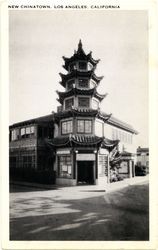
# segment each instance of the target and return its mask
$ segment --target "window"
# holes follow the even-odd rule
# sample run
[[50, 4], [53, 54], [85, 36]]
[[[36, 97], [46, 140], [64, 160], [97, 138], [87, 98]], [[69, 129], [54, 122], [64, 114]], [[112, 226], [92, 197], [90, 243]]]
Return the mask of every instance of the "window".
[[82, 70], [86, 70], [87, 68], [87, 63], [85, 62], [79, 62], [79, 69]]
[[24, 138], [25, 136], [25, 128], [21, 128], [20, 133], [21, 137]]
[[67, 134], [72, 133], [72, 120], [68, 121], [66, 121], [62, 122], [62, 132], [61, 130], [62, 134]]
[[89, 86], [88, 79], [84, 78], [86, 79], [79, 79], [78, 87], [79, 86], [81, 88], [88, 88]]
[[33, 137], [33, 136], [35, 132], [35, 130], [34, 126], [28, 126], [30, 127], [22, 128], [21, 128], [20, 132], [21, 138], [29, 138]]
[[87, 97], [79, 97], [78, 100], [78, 106], [81, 107], [89, 107], [89, 98]]
[[32, 137], [32, 136], [34, 133], [34, 126], [29, 126], [31, 127], [26, 127], [26, 138]]
[[35, 156], [33, 155], [25, 155], [27, 156], [23, 156], [22, 159], [22, 164], [24, 168], [34, 168], [35, 166]]
[[71, 109], [74, 104], [74, 99], [72, 98], [65, 100], [65, 110]]
[[70, 79], [67, 83], [67, 90], [68, 90], [72, 89], [73, 85], [74, 83], [75, 85], [75, 80], [73, 78], [71, 81]]
[[92, 121], [90, 120], [78, 120], [77, 123], [77, 132], [80, 133], [92, 133]]
[[19, 139], [19, 129], [15, 129], [11, 131], [11, 140], [14, 141], [18, 139]]
[[70, 72], [74, 70], [76, 70], [76, 63], [71, 63], [69, 67], [70, 71]]
[[70, 155], [66, 155], [64, 156], [58, 156], [58, 166], [59, 172], [58, 170], [59, 177], [71, 177], [72, 173], [72, 162], [71, 157]]

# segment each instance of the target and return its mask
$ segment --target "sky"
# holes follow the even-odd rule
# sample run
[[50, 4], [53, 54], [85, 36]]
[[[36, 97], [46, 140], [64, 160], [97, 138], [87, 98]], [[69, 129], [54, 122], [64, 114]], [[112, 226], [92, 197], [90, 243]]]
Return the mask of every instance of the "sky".
[[96, 75], [104, 77], [99, 86], [98, 92], [108, 94], [101, 104], [101, 109], [107, 113], [111, 113], [117, 118], [133, 126], [139, 133], [137, 136], [137, 144], [144, 147], [148, 146], [148, 89], [148, 18], [147, 11], [123, 10], [45, 10], [22, 10], [18, 11], [12, 10], [9, 14], [9, 70], [10, 85], [9, 89], [10, 99], [10, 124], [37, 117], [49, 114], [57, 108], [60, 104], [56, 101], [57, 95], [56, 90], [64, 91], [63, 87], [59, 84], [60, 79], [59, 72], [66, 73], [62, 66], [64, 62], [61, 56], [71, 57], [78, 45], [79, 39], [81, 39], [85, 53], [92, 51], [93, 58], [102, 60], [97, 64]]

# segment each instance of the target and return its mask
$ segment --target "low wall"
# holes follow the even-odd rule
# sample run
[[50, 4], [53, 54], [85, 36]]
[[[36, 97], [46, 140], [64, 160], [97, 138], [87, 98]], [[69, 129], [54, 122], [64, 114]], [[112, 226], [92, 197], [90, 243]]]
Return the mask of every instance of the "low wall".
[[77, 184], [76, 180], [74, 179], [59, 178], [56, 178], [56, 184], [59, 185], [74, 186], [78, 185]]

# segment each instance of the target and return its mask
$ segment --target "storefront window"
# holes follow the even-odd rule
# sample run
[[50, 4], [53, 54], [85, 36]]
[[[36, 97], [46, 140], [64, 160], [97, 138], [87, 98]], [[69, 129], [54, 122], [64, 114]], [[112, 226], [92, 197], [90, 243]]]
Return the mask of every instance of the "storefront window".
[[72, 162], [71, 157], [70, 155], [66, 155], [64, 156], [58, 156], [58, 162], [59, 170], [58, 175], [59, 173], [59, 177], [68, 177], [70, 178], [72, 174]]
[[61, 130], [62, 134], [67, 134], [72, 133], [72, 120], [68, 121], [66, 121], [62, 122], [62, 127], [61, 125], [62, 130], [62, 132]]
[[92, 133], [92, 121], [90, 120], [78, 120], [77, 123], [77, 132], [80, 133]]

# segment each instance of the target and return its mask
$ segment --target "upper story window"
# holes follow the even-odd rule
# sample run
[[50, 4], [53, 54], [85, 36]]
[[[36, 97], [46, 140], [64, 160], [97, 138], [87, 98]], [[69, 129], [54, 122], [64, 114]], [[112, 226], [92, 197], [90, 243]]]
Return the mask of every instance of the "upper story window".
[[35, 129], [34, 126], [28, 126], [30, 127], [25, 127], [20, 129], [20, 132], [21, 138], [28, 138], [33, 137], [34, 133], [35, 133]]
[[92, 121], [90, 120], [77, 120], [77, 133], [92, 133]]
[[34, 133], [34, 126], [29, 126], [31, 127], [26, 127], [26, 138], [27, 138], [31, 137]]
[[70, 98], [70, 99], [65, 100], [65, 110], [71, 109], [74, 104], [74, 98]]
[[78, 81], [78, 86], [81, 88], [88, 88], [89, 87], [89, 83], [88, 79], [85, 78], [81, 79], [81, 77]]
[[15, 129], [11, 131], [11, 141], [14, 141], [19, 139], [19, 129]]
[[61, 134], [67, 134], [72, 133], [72, 120], [68, 120], [70, 121], [63, 121], [61, 124]]
[[79, 97], [78, 100], [78, 106], [80, 107], [84, 107], [82, 108], [86, 107], [89, 108], [90, 104], [90, 99], [87, 97]]
[[75, 61], [74, 63], [71, 63], [69, 67], [70, 72], [77, 69]]
[[23, 127], [19, 129], [20, 128], [12, 130], [11, 133], [11, 141], [13, 141], [24, 138], [30, 138], [34, 136], [35, 132], [35, 127], [33, 126], [29, 126], [27, 127]]
[[76, 80], [72, 79], [68, 81], [67, 84], [67, 90], [68, 90], [72, 89], [73, 85], [74, 83], [75, 85], [75, 81]]
[[87, 70], [87, 63], [85, 62], [79, 62], [79, 70]]

